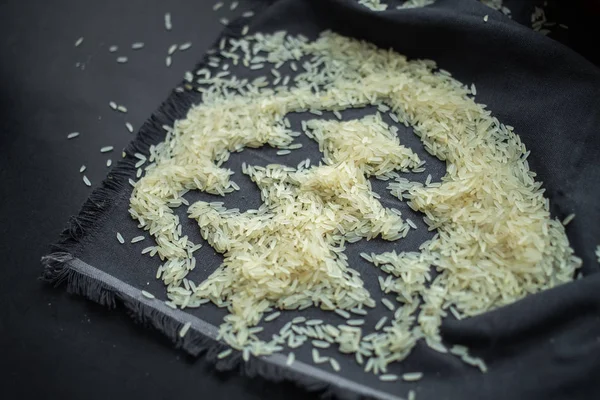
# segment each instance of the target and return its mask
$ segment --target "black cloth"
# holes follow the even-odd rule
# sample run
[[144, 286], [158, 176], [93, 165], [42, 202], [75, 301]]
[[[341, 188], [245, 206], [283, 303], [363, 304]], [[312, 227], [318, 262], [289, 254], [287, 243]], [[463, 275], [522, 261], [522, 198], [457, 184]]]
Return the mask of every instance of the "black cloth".
[[[431, 58], [462, 82], [474, 82], [478, 89], [477, 101], [486, 104], [502, 122], [513, 126], [531, 151], [530, 165], [544, 183], [554, 216], [562, 218], [574, 211], [578, 216], [566, 230], [576, 252], [584, 261], [584, 279], [527, 298], [507, 307], [464, 321], [447, 320], [442, 329], [446, 342], [466, 344], [487, 361], [490, 371], [485, 375], [453, 358], [438, 354], [419, 344], [409, 359], [393, 367], [390, 372], [423, 371], [426, 377], [417, 384], [382, 384], [376, 377], [363, 373], [351, 360], [343, 361], [341, 375], [347, 382], [275, 367], [269, 363], [252, 362], [244, 371], [273, 379], [289, 378], [310, 389], [329, 391], [349, 398], [363, 390], [345, 384], [352, 381], [367, 389], [362, 394], [404, 396], [410, 388], [416, 389], [418, 399], [505, 398], [596, 398], [600, 393], [592, 373], [598, 365], [600, 325], [598, 319], [598, 267], [594, 254], [599, 236], [600, 209], [595, 201], [600, 177], [600, 168], [594, 157], [600, 153], [600, 141], [595, 133], [598, 122], [600, 75], [595, 67], [568, 49], [475, 2], [464, 0], [440, 0], [427, 8], [373, 13], [352, 1], [332, 0], [307, 1], [278, 0], [252, 22], [252, 29], [269, 32], [281, 29], [313, 37], [325, 28], [373, 42], [383, 48], [391, 47], [411, 58]], [[179, 340], [176, 333], [181, 321], [162, 314], [134, 293], [144, 288], [160, 296], [163, 285], [153, 279], [159, 261], [139, 255], [145, 244], [121, 246], [114, 237], [117, 230], [128, 239], [139, 234], [134, 222], [127, 217], [128, 178], [134, 174], [130, 155], [161, 139], [161, 125], [182, 117], [198, 95], [174, 93], [146, 125], [127, 150], [130, 157], [113, 169], [103, 186], [95, 192], [47, 262], [46, 278], [53, 281], [68, 280], [68, 288], [109, 306], [124, 304], [133, 316], [156, 327], [194, 355], [207, 349], [209, 359], [222, 347], [196, 333]], [[358, 244], [349, 249], [350, 264], [361, 272], [371, 293], [377, 297], [376, 270], [357, 256], [362, 251], [411, 250], [424, 240], [422, 222], [419, 231], [394, 245], [377, 241]], [[243, 192], [226, 197], [227, 207], [255, 208], [259, 203], [257, 191], [238, 177]], [[207, 245], [198, 256], [202, 263], [191, 275], [196, 281], [205, 278], [220, 262]], [[238, 172], [242, 160], [261, 164], [275, 154], [268, 148], [233, 156], [228, 166]], [[224, 313], [210, 305], [189, 313], [217, 326]], [[288, 161], [293, 164], [309, 155], [315, 160], [320, 156], [307, 144]], [[409, 129], [401, 132], [406, 143], [423, 155]], [[316, 316], [336, 321], [333, 316], [309, 309], [303, 315]], [[443, 173], [443, 164], [437, 163], [433, 170], [435, 179]], [[309, 361], [309, 351], [297, 351], [298, 359]], [[194, 238], [194, 223], [183, 227]], [[232, 368], [233, 362], [221, 362], [218, 368]], [[240, 27], [234, 26], [229, 33], [236, 34]], [[191, 199], [208, 197], [193, 193]], [[379, 317], [370, 315], [371, 326]], [[298, 125], [301, 114], [292, 122]], [[490, 21], [482, 22], [487, 13]], [[348, 114], [360, 115], [364, 110]]]

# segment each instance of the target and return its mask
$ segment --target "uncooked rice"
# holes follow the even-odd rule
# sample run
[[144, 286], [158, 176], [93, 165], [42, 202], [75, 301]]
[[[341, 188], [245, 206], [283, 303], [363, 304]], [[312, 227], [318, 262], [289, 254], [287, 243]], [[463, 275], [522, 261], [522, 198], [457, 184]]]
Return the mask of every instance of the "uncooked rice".
[[391, 311], [393, 311], [395, 310], [395, 306], [394, 305], [390, 300], [386, 298], [382, 298], [381, 301], [383, 305]]
[[168, 12], [164, 14], [164, 25], [166, 30], [169, 31], [172, 29], [172, 25], [171, 14]]
[[191, 326], [191, 322], [186, 322], [183, 326], [179, 332], [179, 336], [182, 338], [186, 335]]
[[383, 11], [387, 9], [388, 5], [384, 3], [381, 2], [381, 0], [358, 0], [358, 3], [374, 11]]
[[572, 214], [570, 214], [566, 217], [565, 218], [562, 222], [563, 225], [565, 226], [569, 224], [575, 217], [576, 216], [573, 212]]
[[310, 343], [315, 347], [320, 348], [329, 348], [331, 344], [329, 342], [321, 340], [314, 340]]
[[400, 9], [411, 9], [424, 7], [432, 4], [437, 0], [406, 0], [400, 5], [395, 8]]
[[288, 355], [286, 362], [286, 365], [290, 366], [294, 363], [295, 359], [295, 354], [292, 352], [291, 351]]
[[364, 319], [355, 319], [351, 320], [348, 320], [346, 321], [347, 325], [354, 326], [359, 326], [364, 324]]
[[232, 349], [230, 348], [227, 349], [219, 353], [217, 356], [218, 359], [222, 359], [227, 357], [228, 356], [232, 353]]
[[188, 42], [181, 44], [178, 46], [178, 50], [182, 51], [189, 50], [187, 49], [191, 48], [192, 44], [191, 42]]
[[[384, 374], [388, 364], [404, 360], [420, 339], [437, 351], [445, 352], [439, 328], [451, 305], [460, 316], [471, 317], [571, 280], [582, 262], [573, 254], [561, 222], [551, 217], [542, 186], [526, 160], [529, 154], [518, 136], [473, 100], [471, 88], [438, 71], [432, 60], [410, 60], [397, 53], [326, 31], [315, 41], [279, 32], [228, 39], [220, 51], [224, 58], [241, 60], [247, 68], [280, 66], [306, 58], [288, 87], [268, 88], [266, 78], [249, 81], [203, 71], [195, 72], [203, 101], [167, 129], [164, 142], [150, 147], [144, 175], [137, 183], [131, 180], [130, 214], [157, 242], [141, 252], [161, 258], [159, 277], [167, 287], [166, 296], [178, 307], [198, 307], [209, 300], [229, 312], [219, 329], [219, 339], [242, 353], [244, 359], [280, 351], [286, 343], [294, 349], [310, 338], [337, 344], [341, 353], [353, 354], [369, 373]], [[227, 209], [222, 202], [196, 202], [188, 207], [188, 215], [197, 222], [203, 238], [224, 257], [222, 264], [192, 291], [186, 275], [197, 266], [192, 250], [198, 247], [184, 233], [173, 208], [184, 203], [183, 195], [192, 189], [223, 197], [239, 188], [231, 180], [233, 172], [223, 166], [232, 152], [268, 145], [287, 152], [297, 136], [285, 123], [287, 113], [334, 111], [371, 106], [391, 112], [401, 123], [412, 127], [428, 152], [447, 163], [446, 174], [437, 182], [424, 185], [399, 176], [401, 172], [426, 170], [418, 155], [400, 143], [395, 126], [388, 125], [379, 113], [348, 121], [312, 119], [303, 122], [303, 133], [316, 142], [324, 156], [317, 166], [304, 161], [296, 168], [275, 164], [264, 166], [243, 164], [242, 170], [260, 190], [263, 203], [258, 210]], [[390, 241], [402, 240], [412, 228], [397, 211], [384, 207], [371, 187], [369, 177], [387, 180], [390, 193], [424, 215], [423, 222], [437, 234], [413, 252], [370, 254], [363, 258], [383, 271], [379, 286], [398, 301], [381, 300], [394, 316], [377, 322], [377, 330], [363, 336], [361, 326], [334, 326], [296, 318], [270, 340], [259, 339], [255, 328], [271, 310], [301, 310], [315, 306], [349, 319], [348, 310], [374, 308], [376, 304], [357, 272], [350, 267], [345, 254], [346, 244], [377, 237]], [[314, 363], [328, 362], [337, 372], [340, 363], [313, 350]], [[483, 361], [465, 353], [458, 357], [484, 370]], [[422, 373], [403, 374], [403, 380], [420, 380]], [[208, 63], [218, 66], [221, 58], [216, 57]]]
[[419, 372], [412, 372], [408, 373], [404, 373], [401, 378], [405, 381], [416, 381], [422, 379], [423, 375], [423, 373]]
[[379, 320], [375, 326], [375, 330], [379, 330], [384, 326], [387, 321], [387, 317], [385, 316]]
[[145, 237], [143, 236], [137, 236], [133, 238], [132, 238], [130, 242], [131, 244], [136, 243], [141, 241], [145, 239]]
[[269, 322], [274, 320], [279, 317], [281, 313], [277, 311], [265, 317], [264, 320], [265, 322]]
[[339, 372], [341, 369], [341, 367], [338, 361], [332, 358], [330, 358], [329, 361], [331, 366], [334, 371]]

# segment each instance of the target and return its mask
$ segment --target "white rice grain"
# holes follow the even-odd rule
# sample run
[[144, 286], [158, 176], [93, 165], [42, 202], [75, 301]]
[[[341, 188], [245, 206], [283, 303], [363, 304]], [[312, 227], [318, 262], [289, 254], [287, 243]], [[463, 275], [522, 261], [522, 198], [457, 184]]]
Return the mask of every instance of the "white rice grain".
[[387, 317], [385, 316], [381, 317], [375, 326], [375, 330], [379, 330], [384, 326], [387, 321]]
[[191, 322], [186, 322], [183, 326], [179, 332], [179, 337], [183, 338], [187, 333], [191, 326]]
[[314, 340], [310, 343], [315, 347], [320, 348], [329, 348], [331, 344], [329, 342], [322, 340]]
[[292, 352], [290, 352], [286, 360], [286, 364], [287, 366], [291, 366], [294, 363], [295, 359], [295, 354]]
[[192, 42], [186, 42], [184, 43], [179, 45], [178, 49], [181, 51], [185, 51], [192, 47]]
[[264, 318], [265, 323], [266, 322], [269, 322], [274, 320], [280, 316], [282, 314], [278, 311], [271, 314]]
[[217, 356], [218, 359], [223, 359], [227, 357], [232, 353], [232, 349], [230, 348], [227, 349], [219, 353]]
[[393, 311], [395, 310], [395, 306], [394, 305], [390, 300], [386, 298], [382, 298], [381, 301], [383, 305], [391, 311]]
[[339, 315], [343, 318], [347, 319], [351, 317], [351, 316], [347, 311], [340, 309], [335, 309], [334, 312]]
[[346, 321], [347, 324], [351, 326], [359, 326], [364, 324], [365, 323], [364, 319], [352, 319], [354, 320], [350, 320]]
[[421, 372], [411, 372], [409, 373], [405, 373], [402, 375], [402, 379], [405, 381], [417, 381], [423, 378], [423, 373]]
[[164, 25], [166, 30], [168, 31], [172, 30], [172, 23], [171, 14], [168, 12], [164, 14]]
[[332, 358], [330, 358], [330, 364], [334, 371], [339, 372], [341, 369], [340, 365], [338, 361]]
[[573, 212], [566, 217], [564, 219], [562, 222], [563, 226], [565, 226], [567, 225], [574, 219], [576, 215]]

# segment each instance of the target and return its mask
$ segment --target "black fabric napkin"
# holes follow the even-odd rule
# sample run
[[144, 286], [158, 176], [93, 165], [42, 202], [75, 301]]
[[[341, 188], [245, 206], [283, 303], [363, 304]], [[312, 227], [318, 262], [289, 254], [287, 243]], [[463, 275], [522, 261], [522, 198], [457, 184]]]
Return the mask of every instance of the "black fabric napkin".
[[[236, 370], [274, 380], [289, 379], [308, 389], [345, 398], [403, 398], [412, 388], [420, 399], [600, 399], [600, 387], [594, 374], [600, 367], [600, 270], [594, 252], [600, 241], [600, 162], [600, 71], [580, 56], [560, 44], [473, 0], [442, 0], [423, 8], [374, 12], [351, 0], [278, 0], [252, 20], [251, 33], [284, 30], [314, 38], [325, 29], [369, 41], [385, 49], [390, 47], [408, 57], [432, 59], [463, 83], [475, 82], [477, 90], [476, 102], [484, 103], [501, 122], [513, 126], [531, 152], [530, 167], [544, 183], [554, 217], [562, 218], [574, 212], [577, 216], [566, 231], [576, 254], [583, 259], [583, 279], [526, 298], [514, 304], [462, 321], [447, 318], [442, 327], [443, 339], [449, 344], [464, 344], [487, 363], [489, 371], [485, 374], [452, 356], [440, 354], [419, 343], [406, 361], [392, 365], [390, 373], [422, 371], [425, 377], [417, 383], [383, 382], [357, 365], [351, 356], [337, 357], [343, 365], [339, 374], [312, 364], [309, 345], [295, 351], [297, 362], [288, 368], [285, 355], [278, 354], [244, 363], [238, 354], [219, 361], [215, 355], [227, 347], [216, 340], [217, 328], [226, 312], [209, 304], [196, 309], [172, 310], [161, 301], [145, 298], [140, 292], [145, 289], [165, 301], [165, 287], [154, 275], [161, 261], [140, 254], [151, 240], [130, 244], [130, 238], [142, 234], [127, 211], [132, 188], [128, 182], [136, 173], [134, 153], [148, 153], [148, 147], [164, 139], [163, 125], [171, 125], [202, 99], [197, 91], [175, 91], [141, 129], [126, 151], [127, 156], [112, 169], [102, 186], [94, 191], [77, 216], [72, 218], [59, 243], [45, 259], [44, 279], [53, 284], [65, 283], [68, 290], [107, 306], [125, 309], [137, 320], [159, 330], [190, 354], [207, 356], [219, 369]], [[374, 187], [386, 201], [396, 201], [396, 207], [419, 224], [419, 228], [400, 242], [362, 241], [348, 248], [349, 265], [358, 270], [375, 299], [380, 296], [377, 281], [379, 270], [358, 256], [363, 251], [414, 250], [429, 237], [420, 216], [385, 192], [385, 185], [374, 181]], [[217, 267], [223, 259], [201, 238], [196, 224], [186, 218], [185, 206], [177, 209], [190, 240], [205, 244], [196, 254], [199, 266], [187, 277], [200, 283]], [[227, 207], [256, 208], [260, 205], [259, 192], [248, 179], [236, 178], [243, 190], [225, 197]], [[427, 160], [428, 172], [437, 180], [444, 174], [444, 164], [426, 153], [411, 129], [399, 125], [402, 141]], [[240, 175], [242, 161], [262, 165], [276, 160], [275, 149], [263, 148], [233, 155], [226, 165]], [[265, 325], [265, 337], [279, 330], [283, 324], [299, 314], [340, 324], [339, 316], [314, 309], [286, 313], [275, 322]], [[307, 157], [316, 162], [321, 157], [316, 145], [306, 138], [299, 139], [306, 145], [284, 159], [276, 158], [293, 166]], [[343, 117], [354, 117], [373, 112], [370, 109], [346, 111]], [[373, 325], [384, 311], [379, 308], [367, 317], [367, 324]], [[232, 24], [224, 35], [239, 36], [242, 24]], [[193, 325], [183, 339], [177, 332], [187, 321]], [[202, 193], [190, 193], [188, 200], [216, 198]], [[289, 117], [297, 127], [306, 115], [298, 114]], [[127, 240], [123, 245], [116, 240], [117, 231]]]

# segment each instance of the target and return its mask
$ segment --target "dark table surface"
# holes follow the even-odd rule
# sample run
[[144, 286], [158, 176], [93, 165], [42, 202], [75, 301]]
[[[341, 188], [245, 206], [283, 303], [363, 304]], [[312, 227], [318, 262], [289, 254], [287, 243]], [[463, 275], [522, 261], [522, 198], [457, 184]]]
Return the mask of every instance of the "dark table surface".
[[[120, 157], [120, 150], [133, 138], [124, 125], [129, 121], [136, 128], [141, 125], [214, 41], [223, 27], [217, 19], [234, 15], [247, 8], [247, 2], [234, 12], [224, 9], [213, 12], [214, 1], [111, 0], [100, 2], [67, 0], [0, 1], [0, 226], [2, 230], [0, 294], [0, 361], [2, 393], [10, 398], [106, 399], [111, 398], [170, 398], [210, 395], [214, 398], [305, 398], [309, 395], [289, 384], [274, 384], [233, 374], [219, 374], [201, 359], [195, 360], [178, 351], [161, 335], [133, 323], [124, 313], [107, 310], [86, 300], [49, 287], [37, 279], [41, 272], [40, 258], [57, 238], [68, 217], [74, 213], [107, 173], [106, 159]], [[175, 53], [171, 68], [165, 67], [165, 57], [170, 44], [193, 42], [191, 50]], [[111, 100], [128, 107], [127, 114], [114, 112], [108, 105]], [[593, 60], [598, 55], [577, 42], [572, 46]], [[168, 33], [164, 28], [164, 12], [172, 13], [173, 29]], [[83, 163], [93, 188], [85, 186], [78, 171]], [[144, 49], [135, 51], [129, 46], [136, 41], [146, 42]], [[113, 145], [116, 151], [101, 155], [99, 147]], [[117, 64], [117, 55], [128, 55], [129, 63]], [[79, 131], [80, 137], [67, 141], [67, 133]], [[109, 53], [108, 47], [115, 44], [121, 49], [116, 53]], [[73, 46], [79, 36], [85, 37], [80, 47]], [[586, 36], [580, 31], [574, 30], [571, 37]]]

